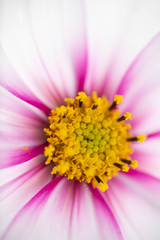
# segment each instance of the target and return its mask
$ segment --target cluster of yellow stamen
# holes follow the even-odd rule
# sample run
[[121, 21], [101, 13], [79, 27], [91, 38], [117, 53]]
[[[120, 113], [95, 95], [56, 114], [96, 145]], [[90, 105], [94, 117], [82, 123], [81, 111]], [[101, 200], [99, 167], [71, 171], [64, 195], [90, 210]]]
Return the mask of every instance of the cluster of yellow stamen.
[[107, 181], [117, 175], [118, 171], [129, 172], [129, 165], [133, 168], [137, 167], [137, 161], [131, 160], [130, 155], [133, 149], [129, 146], [131, 141], [143, 141], [145, 136], [131, 137], [129, 131], [130, 125], [125, 123], [123, 120], [131, 119], [131, 114], [127, 112], [124, 116], [120, 117], [120, 112], [117, 110], [113, 110], [116, 105], [122, 102], [122, 96], [116, 95], [113, 103], [111, 106], [105, 97], [99, 98], [94, 92], [91, 97], [87, 96], [84, 92], [80, 92], [74, 101], [74, 99], [65, 99], [67, 106], [62, 106], [51, 111], [51, 115], [49, 117], [49, 128], [44, 130], [48, 137], [47, 140], [49, 144], [45, 149], [44, 154], [47, 157], [46, 164], [54, 163], [53, 164], [52, 174], [57, 174], [67, 176], [68, 179], [75, 179], [89, 183], [103, 191], [105, 191], [108, 187]]

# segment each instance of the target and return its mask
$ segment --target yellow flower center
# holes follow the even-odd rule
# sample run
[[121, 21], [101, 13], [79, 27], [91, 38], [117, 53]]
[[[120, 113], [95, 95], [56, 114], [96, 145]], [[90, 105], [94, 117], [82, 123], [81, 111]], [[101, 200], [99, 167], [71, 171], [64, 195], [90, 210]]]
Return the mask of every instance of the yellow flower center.
[[53, 164], [52, 174], [57, 174], [67, 176], [68, 179], [76, 179], [79, 181], [83, 181], [87, 183], [91, 183], [94, 188], [96, 187], [104, 192], [108, 187], [107, 181], [117, 175], [118, 171], [129, 172], [129, 166], [136, 168], [138, 164], [136, 160], [131, 160], [130, 154], [132, 153], [132, 149], [130, 145], [131, 141], [138, 141], [142, 142], [145, 138], [144, 136], [132, 137], [129, 132], [130, 125], [125, 123], [124, 120], [131, 119], [131, 114], [127, 112], [125, 115], [120, 117], [120, 112], [113, 109], [116, 105], [122, 102], [122, 96], [118, 95], [115, 96], [112, 106], [105, 97], [97, 97], [96, 93], [94, 92], [91, 97], [87, 96], [84, 92], [80, 92], [74, 101], [74, 99], [65, 99], [67, 106], [62, 106], [51, 111], [51, 115], [48, 117], [50, 125], [48, 129], [44, 129], [47, 136], [48, 145], [45, 149], [44, 154], [47, 157], [46, 164]]

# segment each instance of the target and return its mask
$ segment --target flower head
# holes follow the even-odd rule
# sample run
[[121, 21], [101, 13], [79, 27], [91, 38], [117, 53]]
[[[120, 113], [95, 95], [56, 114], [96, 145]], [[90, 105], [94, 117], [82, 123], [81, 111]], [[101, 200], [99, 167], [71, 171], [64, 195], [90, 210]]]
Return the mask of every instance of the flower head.
[[109, 239], [113, 240], [126, 239], [160, 239], [159, 225], [160, 219], [160, 163], [159, 159], [160, 153], [160, 109], [160, 53], [159, 15], [157, 1], [146, 1], [138, 3], [125, 0], [101, 1], [65, 0], [61, 1], [43, 0], [19, 1], [3, 0], [0, 7], [1, 25], [0, 31], [1, 35], [1, 85], [0, 89], [1, 99], [1, 158], [0, 162], [1, 172], [1, 220], [0, 234], [2, 239], [11, 240], [24, 239], [28, 240], [43, 239], [68, 240]]
[[92, 186], [98, 188], [104, 192], [108, 187], [107, 181], [117, 175], [118, 171], [128, 172], [129, 169], [128, 164], [134, 168], [137, 168], [137, 161], [130, 160], [129, 155], [133, 152], [129, 142], [133, 141], [138, 141], [143, 142], [144, 138], [143, 134], [136, 137], [131, 137], [128, 131], [131, 125], [123, 123], [124, 120], [131, 119], [131, 114], [128, 112], [119, 118], [119, 110], [113, 110], [114, 107], [122, 101], [122, 96], [115, 95], [114, 102], [110, 105], [105, 97], [101, 98], [97, 96], [95, 91], [90, 98], [83, 92], [79, 92], [76, 101], [73, 99], [66, 99], [67, 106], [62, 106], [51, 111], [49, 118], [50, 123], [49, 128], [44, 129], [48, 137], [47, 140], [49, 144], [45, 149], [44, 155], [47, 157], [46, 164], [54, 163], [53, 164], [52, 174], [58, 174], [69, 177], [67, 179], [75, 179], [81, 182], [92, 183]]

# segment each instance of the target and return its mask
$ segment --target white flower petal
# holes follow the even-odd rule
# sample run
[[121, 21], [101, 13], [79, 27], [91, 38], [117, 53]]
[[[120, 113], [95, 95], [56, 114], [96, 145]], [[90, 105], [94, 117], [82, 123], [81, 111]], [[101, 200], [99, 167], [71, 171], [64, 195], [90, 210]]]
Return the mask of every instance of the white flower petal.
[[98, 190], [94, 189], [91, 187], [88, 189], [86, 185], [86, 190], [85, 192], [80, 183], [77, 183], [77, 185], [75, 188], [73, 203], [72, 208], [71, 231], [73, 240], [75, 239], [80, 240], [87, 239], [85, 240], [93, 239], [98, 240], [96, 239], [103, 240], [108, 239], [110, 240], [114, 239], [118, 240], [123, 239], [122, 234], [117, 223], [115, 218], [113, 214], [99, 193]]
[[[82, 240], [96, 239], [102, 240], [106, 238], [110, 240], [115, 239], [123, 239], [113, 216], [110, 212], [105, 203], [96, 194], [96, 198], [85, 186], [77, 182], [75, 183], [62, 178], [56, 178], [46, 186], [20, 211], [7, 230], [4, 239], [10, 239], [12, 236], [12, 240], [19, 238], [34, 240], [35, 239], [49, 239], [53, 237], [56, 240], [62, 239], [63, 240], [75, 240], [73, 239]], [[105, 221], [105, 225], [103, 221]]]
[[45, 104], [51, 108], [56, 104], [62, 103], [63, 97], [69, 95], [74, 96], [77, 90], [82, 90], [85, 82], [84, 90], [89, 93], [95, 89], [100, 93], [105, 93], [111, 99], [118, 84], [122, 76], [131, 62], [142, 48], [158, 30], [160, 26], [158, 7], [156, 0], [150, 2], [149, 0], [140, 2], [123, 0], [121, 1], [115, 0], [111, 2], [107, 1], [86, 1], [74, 0], [66, 1], [34, 0], [29, 2], [16, 0], [14, 4], [9, 0], [1, 1], [1, 15], [2, 19], [1, 24], [2, 46], [8, 58], [15, 70], [28, 87]]
[[160, 239], [160, 230], [159, 226], [160, 218], [160, 185], [158, 180], [143, 174], [138, 173], [137, 174], [135, 170], [132, 174], [122, 174], [118, 177], [116, 177], [110, 181], [110, 185], [109, 190], [106, 191], [105, 196], [106, 202], [108, 203], [114, 214], [122, 232], [125, 240], [146, 239]]
[[1, 153], [0, 158], [1, 158], [0, 165], [2, 167], [7, 167], [24, 162], [38, 155], [43, 152], [44, 146], [46, 142], [46, 137], [44, 133], [43, 128], [47, 126], [47, 117], [43, 112], [36, 108], [28, 104], [14, 96], [4, 89], [0, 88], [1, 101], [0, 105], [0, 116], [1, 114], [0, 123], [0, 133], [1, 131], [0, 149]]
[[31, 1], [27, 2], [23, 0], [21, 1], [17, 0], [13, 2], [9, 0], [1, 2], [1, 24], [2, 48], [14, 69], [22, 80], [33, 93], [38, 98], [46, 105], [51, 108], [56, 104], [62, 103], [64, 97], [75, 94], [75, 79], [68, 48], [63, 29], [63, 16], [65, 12], [61, 3], [56, 1]]
[[37, 158], [33, 159], [29, 162], [10, 168], [1, 171], [1, 180], [3, 184], [0, 188], [0, 199], [1, 205], [0, 203], [1, 220], [4, 219], [1, 223], [0, 232], [0, 236], [2, 236], [15, 216], [26, 203], [41, 189], [51, 180], [51, 173], [50, 175], [51, 168], [48, 166], [46, 167], [43, 162], [45, 157], [39, 156]]
[[135, 60], [128, 70], [123, 79], [118, 89], [117, 93], [124, 95], [124, 100], [122, 104], [119, 105], [123, 115], [124, 112], [129, 111], [132, 113], [133, 123], [133, 134], [139, 134], [137, 133], [148, 134], [160, 130], [160, 108], [158, 107], [160, 104], [160, 54], [158, 54], [160, 51], [160, 33], [154, 37], [154, 38], [143, 50]]
[[17, 73], [14, 69], [10, 62], [7, 58], [3, 51], [1, 49], [0, 54], [0, 85], [2, 86], [11, 93], [22, 100], [43, 111], [44, 113], [48, 115], [50, 112], [50, 108], [49, 108], [38, 98], [35, 95], [32, 91], [32, 88], [30, 88], [25, 84]]
[[159, 158], [160, 154], [160, 135], [159, 137], [153, 138], [148, 138], [143, 142], [145, 143], [137, 144], [136, 144], [133, 146], [134, 152], [132, 156], [132, 158], [137, 160], [138, 161], [138, 165], [137, 170], [142, 172], [147, 173], [151, 175], [160, 179], [160, 162]]
[[88, 68], [85, 88], [89, 93], [94, 90], [98, 91], [101, 94], [106, 94], [109, 100], [113, 100], [114, 95], [118, 85], [128, 68], [137, 55], [142, 49], [159, 30], [160, 28], [160, 17], [159, 12], [160, 2], [147, 0], [138, 1], [132, 0], [134, 1], [122, 0], [123, 1], [114, 0], [112, 1], [86, 1], [87, 31], [88, 61]]

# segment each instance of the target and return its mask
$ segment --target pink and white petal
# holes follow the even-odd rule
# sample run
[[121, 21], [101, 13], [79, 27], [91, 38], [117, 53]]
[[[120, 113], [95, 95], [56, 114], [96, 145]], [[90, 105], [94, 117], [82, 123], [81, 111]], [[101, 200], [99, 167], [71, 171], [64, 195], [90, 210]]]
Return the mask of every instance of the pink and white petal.
[[[42, 0], [41, 1], [35, 0], [33, 3], [33, 11], [35, 7], [35, 11], [32, 12], [33, 22], [33, 32], [35, 36], [36, 43], [41, 51], [41, 55], [42, 55], [49, 72], [54, 78], [54, 84], [57, 85], [58, 90], [60, 89], [63, 94], [64, 91], [65, 96], [75, 96], [78, 91], [82, 91], [84, 84], [86, 75], [87, 67], [87, 37], [86, 14], [86, 2], [83, 0], [70, 0], [70, 2], [65, 0], [57, 1], [48, 0], [46, 5], [46, 1]], [[42, 5], [42, 12], [37, 12], [37, 6]], [[45, 19], [47, 13], [47, 23], [42, 18], [42, 13]], [[46, 49], [46, 42], [48, 47]]]
[[[156, 195], [156, 201], [160, 202], [159, 201], [160, 197], [160, 180], [155, 177], [150, 175], [146, 173], [144, 173], [137, 171], [137, 168], [136, 170], [130, 169], [129, 174], [132, 179], [137, 183], [139, 183], [140, 182], [144, 189], [153, 194], [152, 197], [154, 198]], [[123, 173], [127, 176], [128, 176], [128, 173]]]
[[101, 233], [101, 224], [98, 222], [96, 214], [96, 205], [97, 203], [98, 213], [102, 215], [102, 219], [106, 219], [106, 226], [103, 222], [106, 228], [106, 236], [108, 232], [108, 239], [121, 239], [121, 236], [117, 235], [118, 230], [114, 228], [115, 224], [108, 210], [106, 211], [110, 215], [104, 216], [105, 215], [102, 210], [104, 210], [99, 200], [95, 200], [88, 189], [80, 183], [72, 181], [68, 181], [64, 178], [58, 177], [60, 178], [55, 178], [36, 195], [32, 199], [29, 203], [24, 206], [14, 219], [5, 233], [3, 239], [17, 239], [17, 237], [25, 239], [48, 239], [54, 237], [55, 240], [61, 239], [64, 240], [69, 240], [78, 239], [76, 240], [91, 239], [95, 240], [100, 239], [107, 239], [103, 237], [103, 230]]
[[[81, 240], [85, 239], [87, 240], [91, 239], [95, 240], [99, 239], [100, 240], [106, 239], [110, 240], [114, 239], [116, 240], [123, 239], [122, 236], [121, 232], [117, 223], [113, 215], [108, 206], [103, 200], [101, 196], [98, 192], [98, 191], [93, 189], [92, 187], [88, 188], [88, 187], [77, 182], [74, 191], [74, 196], [72, 206], [71, 223], [71, 227], [70, 232], [71, 230], [72, 235], [71, 239], [74, 240], [74, 239]], [[86, 190], [84, 188], [85, 186]]]
[[[1, 172], [1, 178], [3, 182], [3, 184], [0, 189], [0, 203], [1, 219], [3, 219], [2, 224], [1, 222], [0, 235], [2, 236], [4, 232], [13, 219], [23, 206], [42, 188], [51, 181], [51, 177], [52, 177], [50, 173], [51, 169], [50, 166], [45, 166], [44, 161], [44, 157], [40, 156], [37, 157], [37, 158], [30, 161], [30, 164], [26, 163], [26, 162], [20, 165], [22, 166], [15, 166], [11, 168], [6, 170], [6, 169]], [[13, 173], [13, 176], [8, 177], [8, 173]], [[5, 180], [2, 178], [6, 178]], [[19, 171], [22, 170], [22, 172]]]
[[[160, 17], [158, 12], [157, 7], [160, 8], [160, 4], [155, 0], [151, 2], [150, 0], [143, 0], [141, 1], [132, 1], [132, 5], [131, 7], [132, 11], [128, 14], [131, 16], [126, 19], [126, 24], [120, 40], [115, 51], [115, 54], [112, 60], [110, 70], [106, 75], [106, 79], [108, 79], [107, 85], [104, 83], [104, 88], [102, 89], [102, 93], [106, 93], [109, 99], [112, 101], [119, 85], [129, 67], [137, 56], [153, 37], [159, 32], [160, 26]], [[112, 89], [112, 91], [109, 90]]]
[[155, 137], [155, 139], [160, 137], [160, 131], [155, 131], [157, 132], [153, 132], [147, 135], [147, 138], [150, 138], [148, 139], [153, 138], [154, 139]]
[[62, 4], [63, 6], [63, 15], [64, 33], [65, 39], [72, 65], [75, 78], [76, 92], [72, 93], [75, 94], [79, 91], [82, 91], [84, 86], [86, 76], [87, 68], [88, 49], [87, 42], [87, 32], [86, 5], [86, 1], [84, 0], [73, 0], [67, 1], [63, 0], [65, 1], [59, 1], [61, 6]]
[[[87, 93], [91, 94], [92, 91], [96, 90], [100, 94], [102, 90], [102, 86], [104, 78], [105, 78], [105, 83], [106, 85], [109, 77], [105, 77], [107, 72], [108, 74], [111, 70], [111, 64], [116, 53], [117, 49], [117, 45], [120, 39], [126, 25], [126, 19], [130, 18], [131, 12], [133, 6], [132, 1], [128, 1], [124, 0], [120, 2], [120, 1], [115, 0], [113, 1], [86, 1], [86, 20], [87, 42], [87, 47], [88, 51], [87, 60], [87, 74], [84, 89]], [[112, 93], [112, 88], [110, 90]]]
[[47, 126], [47, 118], [45, 114], [40, 110], [26, 103], [13, 95], [4, 89], [0, 88], [1, 102], [1, 107], [0, 111], [1, 113], [0, 124], [1, 138], [0, 142], [1, 154], [1, 164], [0, 162], [1, 167], [7, 167], [24, 162], [38, 155], [43, 152], [44, 146], [46, 143], [46, 138], [44, 133], [43, 128]]
[[[127, 43], [131, 41], [131, 45], [126, 49], [126, 42], [123, 46], [127, 53], [128, 57], [128, 50], [136, 49], [133, 53], [131, 59], [136, 55], [138, 51], [156, 31], [159, 25], [157, 19], [159, 16], [157, 9], [157, 4], [150, 4], [150, 1], [142, 1], [138, 5], [133, 1], [124, 0], [120, 3], [119, 1], [115, 0], [109, 3], [108, 1], [95, 2], [77, 0], [68, 2], [66, 1], [53, 1], [35, 0], [27, 3], [24, 1], [15, 0], [13, 5], [10, 0], [2, 1], [2, 28], [2, 46], [15, 70], [32, 92], [46, 104], [50, 109], [54, 105], [62, 102], [62, 98], [67, 95], [75, 95], [75, 89], [82, 90], [84, 84], [86, 73], [87, 75], [87, 82], [84, 89], [88, 92], [94, 89], [99, 90], [101, 78], [106, 84], [105, 73], [106, 71], [112, 83], [112, 75], [118, 72], [117, 65], [119, 69], [120, 64], [115, 64], [115, 56], [118, 48], [122, 49], [122, 43], [125, 37], [127, 38]], [[144, 33], [144, 23], [150, 22], [151, 28], [145, 28], [145, 35]], [[122, 63], [122, 51], [119, 58], [119, 63]], [[127, 67], [131, 60], [125, 59]], [[120, 75], [127, 69], [125, 65]], [[10, 26], [11, 20], [15, 28]], [[136, 38], [133, 38], [134, 30]], [[134, 27], [138, 25], [138, 30]], [[127, 32], [129, 35], [129, 40], [127, 37]], [[121, 79], [116, 76], [115, 79]], [[12, 41], [8, 40], [12, 37]], [[114, 65], [114, 69], [110, 66]], [[111, 74], [110, 69], [113, 69]], [[143, 37], [142, 33], [143, 28]]]
[[160, 109], [156, 106], [159, 106], [160, 102], [160, 80], [159, 82], [160, 74], [160, 55], [157, 53], [160, 52], [160, 32], [143, 50], [135, 60], [125, 75], [117, 91], [118, 94], [124, 95], [124, 102], [120, 106], [122, 113], [128, 111], [132, 112], [133, 120], [133, 131], [135, 135], [139, 132], [146, 134], [160, 130]]
[[73, 184], [69, 183], [70, 182], [65, 180], [60, 177], [55, 179], [47, 185], [24, 206], [14, 219], [4, 235], [4, 239], [11, 239], [9, 238], [15, 239], [18, 237], [26, 239], [48, 239], [54, 237], [54, 239], [69, 239], [69, 226], [70, 212], [72, 204], [72, 198]]
[[132, 174], [121, 174], [110, 181], [110, 185], [109, 190], [105, 192], [104, 197], [106, 201], [109, 205], [118, 223], [123, 234], [125, 240], [146, 239], [160, 239], [160, 231], [159, 227], [160, 217], [160, 186], [159, 181], [150, 176], [138, 173], [134, 173]]
[[160, 106], [160, 84], [156, 86], [154, 86], [146, 87], [144, 92], [139, 94], [139, 96], [135, 96], [135, 101], [132, 100], [130, 104], [126, 109], [128, 109], [128, 111], [132, 113], [132, 121], [130, 122], [132, 126], [132, 135], [137, 135], [141, 134], [148, 135], [160, 131], [160, 110], [158, 106]]
[[[1, 179], [0, 194], [1, 192], [0, 201], [2, 201], [8, 198], [9, 196], [10, 198], [12, 194], [20, 188], [22, 187], [23, 189], [23, 183], [27, 182], [29, 180], [36, 174], [44, 168], [46, 167], [45, 163], [45, 157], [41, 155], [40, 155], [27, 162], [22, 163], [21, 165], [17, 165], [12, 167], [1, 170]], [[49, 179], [51, 179], [51, 172], [52, 166], [48, 166], [47, 168], [48, 170], [48, 174], [50, 177]], [[47, 178], [48, 180], [48, 176], [47, 175]]]
[[[37, 0], [33, 0], [27, 10], [27, 17], [30, 28], [33, 41], [36, 47], [36, 50], [47, 73], [48, 78], [53, 86], [57, 95], [63, 98], [75, 95], [76, 89], [76, 74], [74, 70], [74, 63], [72, 59], [72, 54], [75, 50], [73, 44], [73, 40], [78, 44], [82, 41], [83, 45], [83, 37], [84, 33], [81, 31], [83, 23], [82, 18], [83, 11], [81, 1], [79, 4], [75, 4], [73, 0], [69, 5], [67, 1]], [[75, 24], [78, 29], [79, 36], [77, 36], [77, 29], [75, 29]], [[73, 22], [73, 16], [77, 15]], [[72, 35], [68, 34], [72, 31]]]
[[45, 106], [41, 100], [36, 97], [32, 91], [32, 89], [29, 89], [26, 84], [22, 80], [20, 77], [13, 68], [13, 67], [7, 58], [4, 52], [1, 49], [0, 54], [0, 85], [10, 92], [11, 93], [22, 100], [43, 111], [44, 113], [48, 115], [50, 113], [50, 109], [46, 106]]
[[160, 135], [159, 137], [155, 137], [147, 138], [144, 143], [138, 144], [134, 144], [133, 148], [134, 150], [133, 155], [132, 153], [132, 158], [137, 160], [138, 161], [138, 165], [137, 170], [151, 175], [160, 179], [160, 162], [159, 158], [160, 154]]
[[123, 1], [114, 0], [112, 1], [86, 1], [87, 43], [88, 51], [87, 60], [87, 68], [88, 68], [85, 87], [84, 89], [89, 93], [95, 90], [99, 92], [99, 94], [105, 94], [111, 100], [112, 100], [118, 85], [121, 79], [134, 59], [141, 50], [159, 30], [160, 26], [160, 21], [159, 13], [157, 9], [157, 0], [151, 1], [147, 0], [137, 1], [131, 1], [121, 0]]
[[44, 161], [45, 161], [44, 157], [43, 157], [39, 155], [32, 160], [32, 159], [28, 161], [21, 164], [16, 165], [8, 168], [1, 169], [0, 173], [1, 179], [0, 183], [0, 187], [14, 181], [14, 179], [18, 179], [19, 177], [19, 176], [23, 175], [28, 172], [34, 168], [35, 168], [41, 164], [43, 165]]
[[1, 1], [1, 24], [2, 48], [6, 55], [9, 61], [20, 78], [25, 84], [34, 94], [38, 98], [49, 108], [53, 108], [55, 104], [59, 104], [63, 102], [63, 98], [75, 92], [75, 79], [68, 48], [67, 49], [63, 28], [63, 3], [55, 1], [34, 0], [29, 2], [16, 0], [14, 3], [10, 0], [5, 1]]

